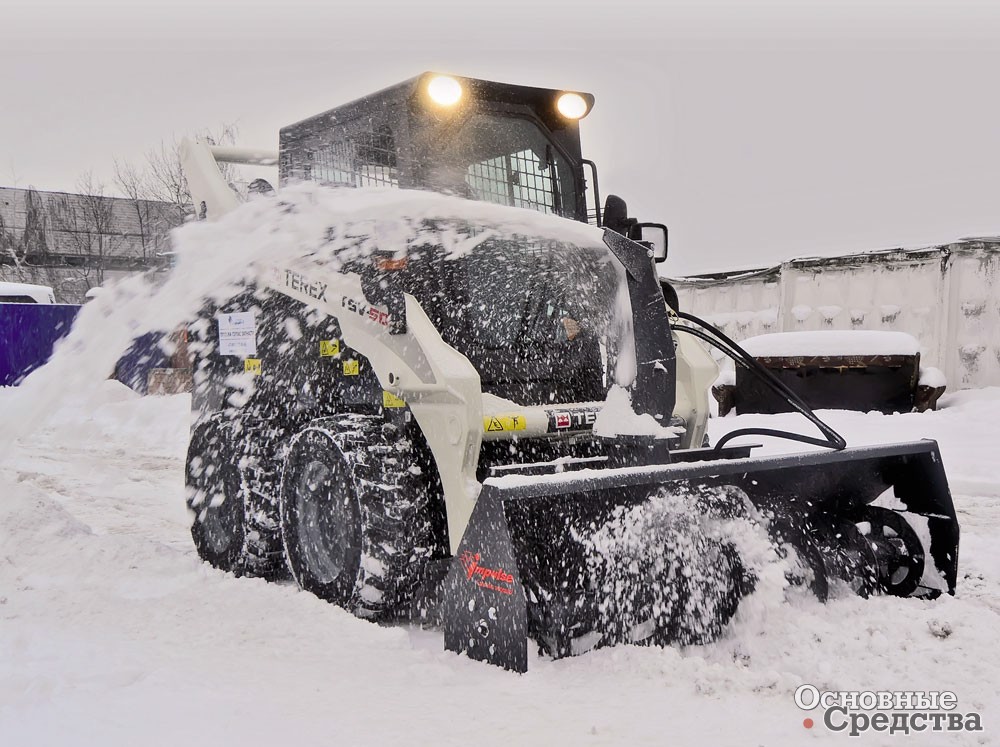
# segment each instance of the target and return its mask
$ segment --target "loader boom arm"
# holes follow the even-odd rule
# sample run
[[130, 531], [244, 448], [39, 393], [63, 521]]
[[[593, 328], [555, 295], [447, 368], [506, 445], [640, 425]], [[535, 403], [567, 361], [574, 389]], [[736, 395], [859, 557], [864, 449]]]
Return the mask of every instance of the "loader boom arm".
[[479, 374], [466, 357], [445, 342], [414, 297], [405, 293], [407, 331], [402, 334], [390, 334], [387, 310], [370, 304], [365, 298], [360, 279], [355, 275], [319, 269], [312, 263], [303, 261], [292, 267], [270, 267], [264, 282], [276, 291], [336, 318], [345, 344], [368, 358], [383, 390], [404, 400], [416, 419], [434, 457], [442, 481], [452, 553], [456, 551], [477, 499], [471, 487], [476, 484], [476, 471], [482, 437], [483, 401]]

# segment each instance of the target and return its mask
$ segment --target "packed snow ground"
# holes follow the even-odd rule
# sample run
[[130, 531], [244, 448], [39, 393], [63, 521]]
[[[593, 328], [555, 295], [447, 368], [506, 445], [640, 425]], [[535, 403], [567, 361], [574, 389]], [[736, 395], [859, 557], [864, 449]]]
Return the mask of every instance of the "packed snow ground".
[[[824, 605], [802, 594], [785, 601], [751, 599], [724, 640], [686, 650], [622, 647], [557, 661], [533, 657], [527, 675], [514, 675], [443, 651], [442, 634], [366, 623], [293, 587], [231, 577], [199, 562], [189, 539], [181, 479], [190, 400], [184, 395], [141, 399], [112, 381], [86, 400], [61, 409], [51, 423], [22, 443], [9, 447], [0, 469], [0, 734], [4, 745], [344, 744], [566, 744], [798, 745], [849, 739], [820, 728], [805, 730], [791, 694], [803, 682], [825, 689], [954, 690], [961, 710], [982, 712], [986, 731], [978, 734], [896, 736], [899, 744], [996, 744], [1000, 738], [1000, 653], [995, 643], [1000, 614], [1000, 482], [994, 454], [1000, 430], [1000, 388], [949, 395], [940, 412], [898, 416], [837, 412], [823, 413], [854, 445], [932, 437], [939, 439], [963, 529], [958, 595], [933, 601], [841, 598]], [[743, 416], [712, 421], [713, 435], [758, 421], [807, 427], [793, 416]], [[6, 412], [23, 391], [0, 389], [0, 412]], [[869, 733], [861, 743], [888, 743], [888, 735]], [[767, 451], [788, 450], [775, 441]]]

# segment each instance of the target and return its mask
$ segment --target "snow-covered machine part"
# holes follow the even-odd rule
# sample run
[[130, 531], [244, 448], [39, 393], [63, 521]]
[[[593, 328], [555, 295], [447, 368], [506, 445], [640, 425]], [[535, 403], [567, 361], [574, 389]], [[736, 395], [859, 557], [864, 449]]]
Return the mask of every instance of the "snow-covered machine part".
[[[428, 214], [426, 193], [378, 191], [381, 209], [345, 216], [343, 191], [295, 187], [232, 215], [232, 229], [257, 235], [285, 231], [301, 255], [256, 267], [256, 280], [222, 301], [210, 302], [191, 326], [195, 414], [185, 480], [199, 555], [223, 570], [272, 578], [290, 574], [300, 586], [367, 619], [441, 622], [448, 648], [512, 670], [525, 671], [529, 638], [554, 657], [617, 643], [700, 643], [722, 634], [760, 571], [739, 537], [760, 535], [787, 569], [788, 583], [808, 586], [822, 599], [838, 584], [858, 592], [928, 597], [954, 590], [959, 532], [940, 457], [933, 441], [855, 450], [772, 376], [762, 375], [820, 430], [822, 439], [764, 429], [742, 429], [703, 449], [708, 390], [718, 368], [696, 339], [712, 342], [752, 368], [754, 360], [710, 326], [670, 306], [656, 272], [657, 251], [640, 224], [627, 217], [622, 200], [608, 200], [603, 227], [590, 227], [578, 126], [579, 105], [560, 107], [563, 92], [427, 74], [281, 130], [282, 180], [430, 189], [498, 205], [484, 206], [437, 196]], [[203, 218], [223, 221], [201, 235], [221, 241], [234, 202], [211, 171], [211, 149], [191, 147], [185, 162], [202, 174], [189, 182]], [[731, 439], [747, 435], [780, 435], [835, 451], [758, 460]], [[890, 490], [899, 510], [869, 505]], [[911, 514], [927, 532], [908, 530]]]
[[278, 166], [278, 152], [264, 149], [252, 149], [229, 146], [210, 145], [209, 147], [216, 162], [243, 165], [270, 166]]
[[[482, 430], [468, 425], [485, 422], [480, 376], [468, 359], [445, 342], [414, 297], [403, 292], [405, 331], [394, 334], [386, 322], [390, 314], [385, 307], [369, 305], [359, 276], [327, 270], [318, 271], [307, 262], [294, 268], [270, 268], [265, 282], [267, 286], [288, 297], [338, 320], [340, 334], [336, 342], [368, 362], [383, 391], [405, 405], [416, 420], [435, 459], [441, 479], [453, 552], [466, 527], [476, 497], [467, 488], [475, 482]], [[525, 432], [528, 414], [515, 411], [503, 414], [491, 413], [490, 420], [516, 418]], [[368, 310], [365, 314], [342, 312], [349, 307]], [[505, 428], [491, 435], [508, 435], [512, 432]]]
[[[640, 534], [640, 548], [620, 541], [587, 542], [597, 528], [615, 527], [625, 509], [652, 510], [650, 485], [671, 496], [696, 496], [699, 500], [685, 507], [713, 519], [740, 519], [764, 526], [778, 553], [798, 560], [791, 583], [806, 584], [823, 600], [838, 583], [864, 596], [877, 592], [929, 596], [956, 588], [958, 525], [951, 502], [937, 444], [927, 442], [778, 457], [570, 472], [532, 479], [504, 477], [487, 480], [445, 586], [443, 615], [447, 648], [516, 671], [526, 671], [529, 638], [553, 656], [577, 654], [600, 645], [627, 643], [685, 644], [705, 642], [717, 636], [755, 582], [754, 572], [735, 551], [733, 535], [689, 531], [678, 537], [667, 530], [668, 513], [652, 526], [627, 525], [618, 537]], [[888, 490], [905, 506], [899, 513], [869, 505]], [[635, 577], [595, 560], [609, 554], [622, 564], [641, 564]], [[924, 547], [910, 523], [927, 522], [932, 540]], [[610, 608], [619, 624], [597, 624]], [[698, 555], [679, 560], [693, 544]]]

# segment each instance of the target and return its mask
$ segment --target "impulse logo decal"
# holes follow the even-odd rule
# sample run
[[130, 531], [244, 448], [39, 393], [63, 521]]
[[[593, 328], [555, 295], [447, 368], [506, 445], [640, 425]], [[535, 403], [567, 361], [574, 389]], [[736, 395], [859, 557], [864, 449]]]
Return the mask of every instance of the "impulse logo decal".
[[508, 595], [512, 595], [514, 579], [512, 575], [500, 569], [490, 568], [480, 565], [480, 554], [464, 551], [460, 557], [460, 561], [467, 574], [467, 578], [483, 588], [487, 588]]

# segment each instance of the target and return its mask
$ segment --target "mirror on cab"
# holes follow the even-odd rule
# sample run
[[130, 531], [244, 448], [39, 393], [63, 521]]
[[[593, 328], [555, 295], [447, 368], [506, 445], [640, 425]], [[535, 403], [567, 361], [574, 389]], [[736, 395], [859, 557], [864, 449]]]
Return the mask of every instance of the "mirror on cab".
[[603, 226], [623, 235], [634, 241], [644, 244], [653, 251], [654, 258], [657, 263], [664, 261], [667, 257], [668, 245], [668, 227], [662, 223], [640, 222], [633, 218], [628, 217], [628, 210], [626, 202], [617, 195], [608, 195], [605, 204]]
[[663, 261], [667, 258], [668, 248], [668, 229], [666, 225], [659, 223], [638, 222], [634, 225], [630, 237], [648, 246], [653, 250], [654, 260], [658, 263]]

